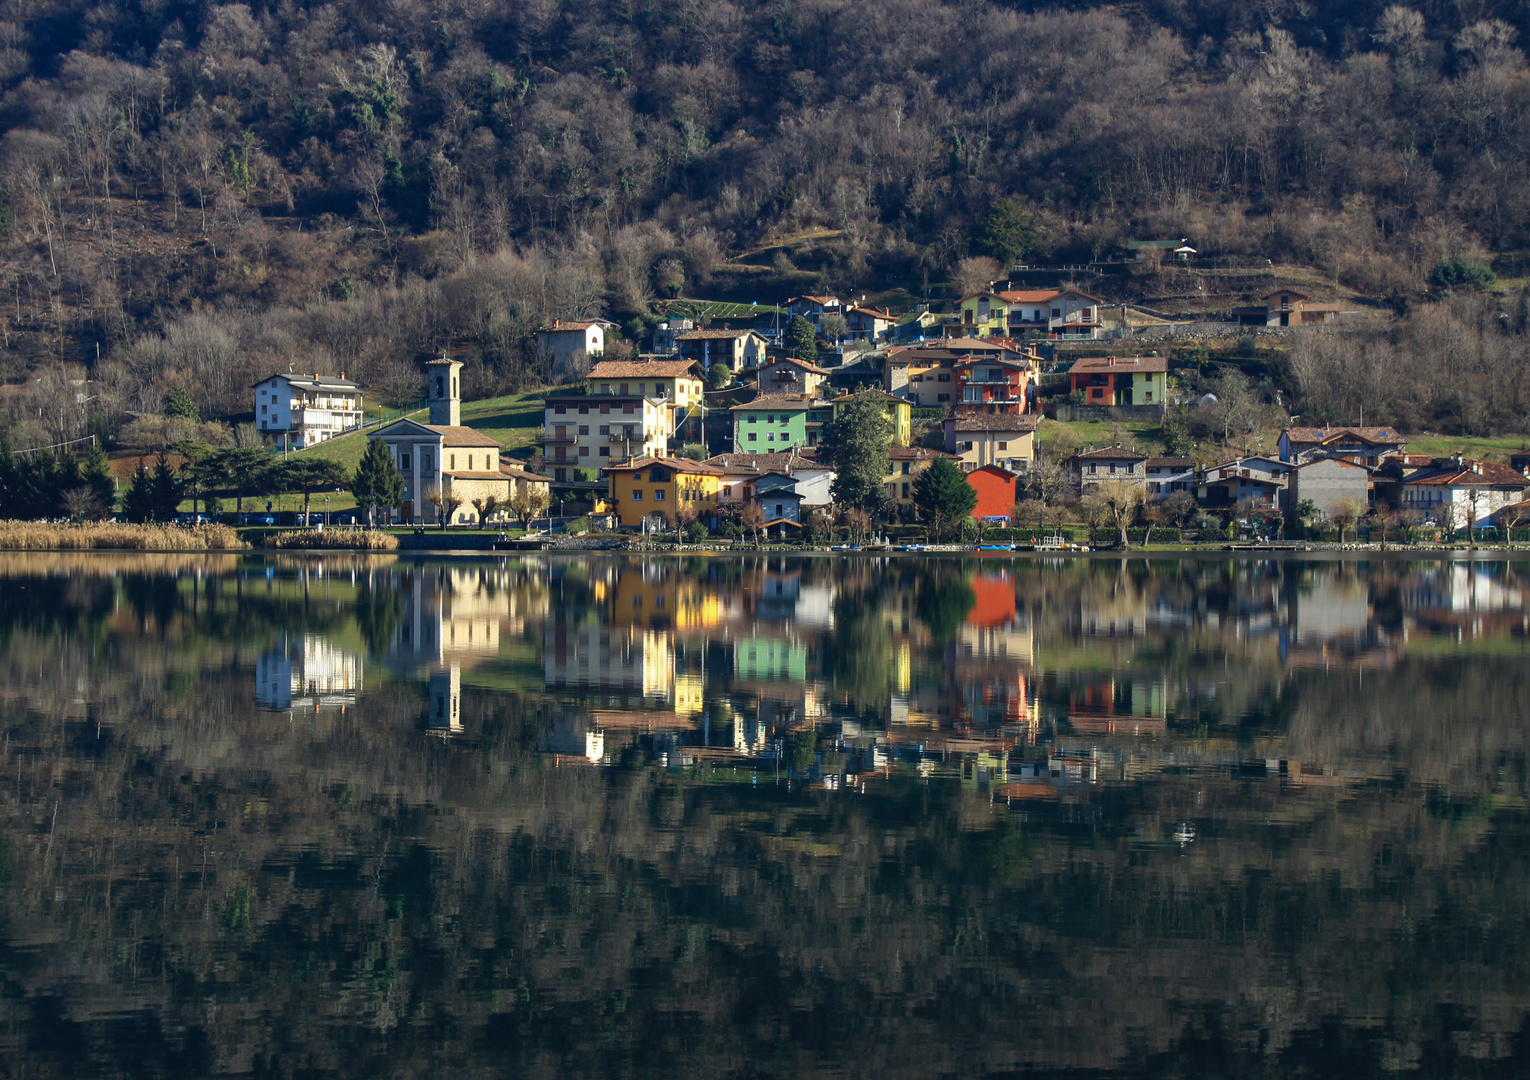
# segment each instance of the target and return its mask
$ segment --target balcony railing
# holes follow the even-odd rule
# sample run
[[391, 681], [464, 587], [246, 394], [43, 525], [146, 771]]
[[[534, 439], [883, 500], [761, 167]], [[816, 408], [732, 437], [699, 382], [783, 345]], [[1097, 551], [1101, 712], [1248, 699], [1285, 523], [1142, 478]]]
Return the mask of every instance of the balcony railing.
[[637, 443], [644, 443], [661, 437], [657, 432], [647, 432], [640, 430], [635, 430], [631, 432], [619, 431], [612, 431], [607, 438], [609, 442], [614, 443], [632, 442]]
[[544, 429], [539, 441], [548, 444], [556, 445], [559, 444], [574, 444], [577, 440], [577, 436], [573, 434], [564, 434], [560, 435]]

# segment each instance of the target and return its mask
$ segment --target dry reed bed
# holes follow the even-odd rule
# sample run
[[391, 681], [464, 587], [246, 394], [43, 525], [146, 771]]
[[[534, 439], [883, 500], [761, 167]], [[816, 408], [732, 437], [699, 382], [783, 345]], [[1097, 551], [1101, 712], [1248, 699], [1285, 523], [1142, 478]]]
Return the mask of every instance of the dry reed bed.
[[0, 551], [55, 551], [110, 550], [171, 552], [244, 550], [249, 547], [232, 528], [221, 524], [204, 524], [188, 527], [170, 525], [105, 523], [55, 524], [24, 522], [0, 522]]
[[264, 546], [269, 548], [288, 549], [358, 550], [367, 551], [390, 551], [398, 549], [398, 538], [392, 534], [370, 530], [297, 530], [276, 533], [265, 539]]

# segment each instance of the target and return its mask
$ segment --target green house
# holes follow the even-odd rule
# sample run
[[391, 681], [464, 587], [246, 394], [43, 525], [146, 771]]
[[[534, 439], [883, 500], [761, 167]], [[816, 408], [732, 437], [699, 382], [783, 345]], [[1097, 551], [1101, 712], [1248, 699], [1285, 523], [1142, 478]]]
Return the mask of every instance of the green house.
[[762, 396], [752, 401], [732, 408], [734, 435], [733, 451], [737, 453], [769, 453], [808, 445], [808, 413], [815, 403], [807, 397], [783, 396]]

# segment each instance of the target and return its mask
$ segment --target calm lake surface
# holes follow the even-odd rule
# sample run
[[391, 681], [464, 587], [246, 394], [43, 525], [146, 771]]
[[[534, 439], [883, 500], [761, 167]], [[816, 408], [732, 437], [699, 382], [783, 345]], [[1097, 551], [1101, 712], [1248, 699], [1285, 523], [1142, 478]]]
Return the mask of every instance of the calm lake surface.
[[1530, 606], [1530, 562], [1390, 559], [575, 557], [472, 558], [0, 555], [0, 1077], [324, 1077], [1523, 1076], [1530, 1072]]

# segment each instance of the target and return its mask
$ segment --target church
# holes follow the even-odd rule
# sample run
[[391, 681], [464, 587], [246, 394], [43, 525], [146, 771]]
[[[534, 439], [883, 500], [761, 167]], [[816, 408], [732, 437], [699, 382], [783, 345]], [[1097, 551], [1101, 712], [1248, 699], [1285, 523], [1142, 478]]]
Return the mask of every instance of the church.
[[506, 510], [518, 484], [547, 485], [547, 479], [525, 471], [517, 463], [501, 462], [501, 448], [496, 440], [461, 424], [460, 362], [444, 358], [426, 364], [429, 423], [403, 418], [378, 429], [370, 438], [383, 442], [404, 479], [402, 501], [392, 517], [396, 524], [440, 524], [437, 504], [432, 498], [437, 492], [460, 501], [452, 512], [449, 524], [473, 524], [479, 519], [472, 500], [493, 498]]

